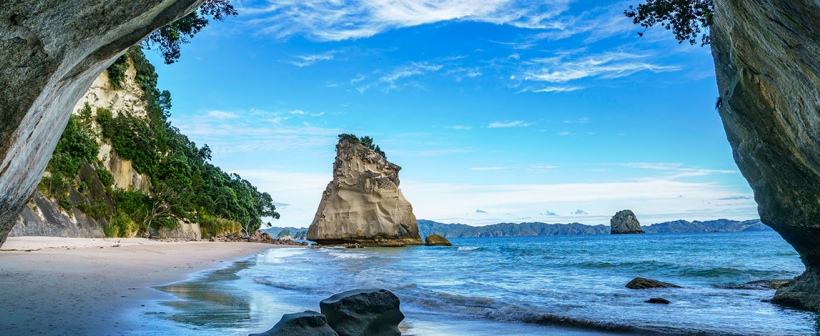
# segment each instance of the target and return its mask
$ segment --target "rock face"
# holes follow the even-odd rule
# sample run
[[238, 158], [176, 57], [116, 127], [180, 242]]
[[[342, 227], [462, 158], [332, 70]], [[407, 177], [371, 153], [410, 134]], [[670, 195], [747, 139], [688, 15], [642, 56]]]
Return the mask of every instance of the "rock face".
[[681, 288], [681, 287], [673, 284], [656, 280], [638, 277], [632, 280], [626, 284], [626, 287], [632, 289], [641, 289], [664, 288]]
[[0, 70], [0, 124], [0, 246], [4, 242], [20, 212], [31, 197], [71, 113], [71, 109], [83, 95], [96, 77], [130, 46], [135, 44], [151, 32], [195, 9], [203, 0], [120, 0], [98, 1], [63, 0], [17, 0], [0, 2]]
[[621, 210], [614, 215], [610, 220], [611, 230], [610, 234], [643, 234], [640, 224], [635, 215], [631, 210]]
[[251, 334], [248, 336], [339, 336], [327, 323], [326, 316], [314, 311], [306, 311], [301, 313], [285, 314], [277, 324], [271, 329], [265, 332], [256, 334]]
[[398, 297], [391, 292], [383, 289], [376, 290], [353, 290], [334, 295], [320, 302], [321, 311], [327, 318], [328, 323], [340, 336], [401, 336], [398, 325], [404, 318], [403, 313], [399, 310], [400, 302]]
[[443, 236], [438, 234], [434, 234], [427, 236], [425, 239], [425, 245], [430, 246], [452, 246], [452, 243]]
[[336, 146], [337, 155], [333, 167], [333, 178], [324, 192], [313, 221], [308, 230], [307, 239], [325, 245], [348, 244], [359, 244], [365, 246], [398, 246], [423, 244], [419, 233], [416, 219], [413, 213], [411, 204], [405, 199], [400, 190], [398, 173], [401, 168], [365, 146], [342, 139]]
[[754, 191], [761, 221], [770, 226], [795, 248], [806, 267], [806, 271], [792, 283], [779, 289], [772, 302], [820, 311], [820, 191], [820, 92], [820, 3], [816, 0], [760, 0], [752, 4], [742, 0], [719, 0], [714, 2], [715, 14], [712, 29], [712, 51], [715, 61], [720, 98], [719, 110], [736, 163]]

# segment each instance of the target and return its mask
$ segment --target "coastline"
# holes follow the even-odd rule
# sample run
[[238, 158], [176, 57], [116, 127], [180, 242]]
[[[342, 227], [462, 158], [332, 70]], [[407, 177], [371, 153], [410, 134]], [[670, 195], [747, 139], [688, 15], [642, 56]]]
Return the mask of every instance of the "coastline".
[[286, 248], [290, 246], [237, 242], [163, 242], [140, 238], [71, 238], [49, 237], [10, 237], [0, 250], [0, 306], [6, 312], [0, 322], [0, 334], [32, 334], [99, 335], [142, 334], [151, 333], [152, 325], [146, 325], [142, 314], [153, 308], [148, 304], [168, 297], [153, 287], [188, 279], [192, 273], [231, 265], [234, 261], [253, 256], [271, 248]]

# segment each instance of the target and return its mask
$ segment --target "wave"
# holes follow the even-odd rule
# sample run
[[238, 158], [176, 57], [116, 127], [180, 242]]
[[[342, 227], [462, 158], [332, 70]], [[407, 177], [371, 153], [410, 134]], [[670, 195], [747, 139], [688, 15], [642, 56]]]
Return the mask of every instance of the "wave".
[[457, 251], [474, 251], [483, 249], [482, 247], [470, 246], [461, 246], [456, 248]]

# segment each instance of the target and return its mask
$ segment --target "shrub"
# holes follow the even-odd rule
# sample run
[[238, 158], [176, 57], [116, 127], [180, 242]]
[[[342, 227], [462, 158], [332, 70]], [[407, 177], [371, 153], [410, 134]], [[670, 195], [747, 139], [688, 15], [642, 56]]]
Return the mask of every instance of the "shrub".
[[110, 187], [113, 183], [113, 175], [104, 167], [101, 165], [94, 169], [104, 187]]
[[59, 201], [58, 203], [59, 207], [67, 211], [70, 211], [72, 208], [72, 203], [69, 197], [67, 196], [63, 196]]
[[118, 90], [122, 88], [122, 81], [125, 79], [126, 73], [129, 67], [128, 57], [125, 53], [115, 61], [107, 70], [110, 83], [115, 90]]

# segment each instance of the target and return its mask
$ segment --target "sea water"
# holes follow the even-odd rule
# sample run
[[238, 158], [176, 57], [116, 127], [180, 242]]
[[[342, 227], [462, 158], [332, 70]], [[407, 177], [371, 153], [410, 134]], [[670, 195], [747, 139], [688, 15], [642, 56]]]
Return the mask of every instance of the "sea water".
[[[474, 238], [451, 239], [454, 247], [426, 247], [346, 249], [342, 248], [276, 248], [221, 270], [202, 273], [188, 281], [159, 288], [175, 296], [162, 304], [168, 309], [157, 317], [173, 323], [174, 333], [242, 335], [268, 330], [285, 313], [319, 309], [318, 302], [336, 293], [356, 288], [385, 288], [397, 294], [406, 317], [402, 327], [406, 335], [502, 335], [615, 333], [638, 334], [670, 334], [795, 335], [816, 334], [819, 329], [817, 314], [783, 307], [766, 302], [775, 292], [770, 289], [730, 289], [734, 286], [756, 280], [793, 278], [804, 270], [796, 252], [774, 232], [720, 233]], [[675, 284], [683, 288], [636, 290], [625, 288], [625, 284], [635, 277], [651, 278]], [[662, 297], [672, 302], [667, 305], [645, 303], [651, 297]]]

